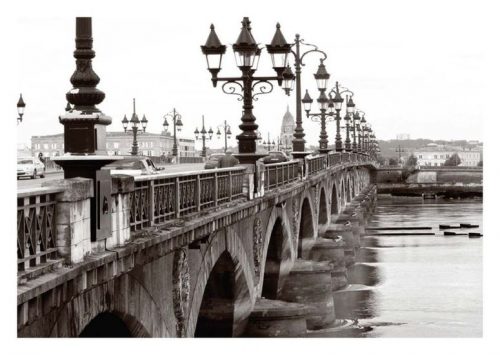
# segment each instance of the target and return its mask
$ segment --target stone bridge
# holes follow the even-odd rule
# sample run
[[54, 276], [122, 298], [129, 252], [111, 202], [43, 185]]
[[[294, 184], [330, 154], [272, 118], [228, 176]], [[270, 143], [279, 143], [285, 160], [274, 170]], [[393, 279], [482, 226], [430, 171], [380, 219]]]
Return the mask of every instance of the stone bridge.
[[90, 199], [94, 194], [92, 180], [82, 178], [64, 179], [38, 189], [18, 192], [18, 337], [131, 336], [137, 337], [276, 336], [300, 336], [311, 330], [335, 324], [332, 292], [347, 285], [346, 269], [354, 263], [364, 224], [376, 203], [376, 187], [372, 183], [375, 165], [373, 157], [359, 153], [329, 153], [283, 163], [135, 177], [119, 175], [112, 177], [111, 226], [108, 238], [97, 239], [90, 234]]

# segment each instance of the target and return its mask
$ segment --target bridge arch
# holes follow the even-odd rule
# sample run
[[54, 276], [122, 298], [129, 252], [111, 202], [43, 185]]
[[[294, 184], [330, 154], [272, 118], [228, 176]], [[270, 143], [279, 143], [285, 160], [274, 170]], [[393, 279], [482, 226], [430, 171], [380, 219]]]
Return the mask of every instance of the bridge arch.
[[339, 207], [339, 199], [337, 189], [337, 183], [334, 183], [332, 187], [331, 198], [331, 205], [330, 212], [331, 210], [331, 215], [338, 215], [339, 213], [340, 208]]
[[309, 197], [307, 197], [302, 200], [300, 216], [299, 223], [299, 232], [297, 252], [297, 258], [306, 258], [312, 246], [315, 236], [316, 230], [313, 215], [313, 211], [311, 205]]
[[318, 225], [319, 225], [323, 226], [328, 224], [329, 220], [328, 211], [328, 207], [326, 198], [325, 189], [321, 187], [320, 194], [319, 204], [318, 221]]
[[[196, 277], [193, 286], [193, 295], [191, 299], [186, 336], [191, 337], [195, 336], [206, 337], [211, 336], [232, 337], [241, 335], [246, 327], [246, 321], [254, 303], [255, 295], [253, 284], [253, 270], [247, 258], [244, 246], [237, 234], [232, 227], [228, 227], [210, 236], [202, 258], [202, 263], [199, 270], [195, 273]], [[223, 317], [218, 321], [211, 317], [215, 315], [211, 310], [215, 307], [220, 312], [217, 316]]]
[[[50, 331], [50, 336], [57, 337], [100, 336], [105, 337], [125, 336], [140, 337], [169, 337], [173, 336], [161, 316], [160, 309], [147, 289], [128, 272], [107, 283], [101, 284], [73, 298], [60, 309], [57, 318]], [[125, 289], [128, 297], [115, 296], [118, 293], [124, 292]], [[120, 329], [109, 329], [111, 325]]]
[[284, 282], [285, 278], [292, 266], [292, 244], [288, 227], [284, 222], [283, 216], [276, 211], [284, 211], [276, 208], [273, 211], [274, 216], [270, 219], [266, 233], [266, 243], [263, 251], [264, 261], [261, 266], [263, 269], [262, 275], [261, 296], [270, 299], [277, 299]]

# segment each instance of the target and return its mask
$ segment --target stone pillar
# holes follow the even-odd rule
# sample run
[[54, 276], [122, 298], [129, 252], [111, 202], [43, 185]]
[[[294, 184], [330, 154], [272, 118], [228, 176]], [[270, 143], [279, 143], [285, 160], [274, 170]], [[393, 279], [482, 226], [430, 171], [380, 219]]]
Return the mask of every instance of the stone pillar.
[[58, 252], [65, 260], [65, 264], [75, 264], [83, 261], [84, 257], [91, 253], [90, 207], [91, 199], [94, 193], [93, 188], [93, 180], [85, 178], [70, 178], [72, 179], [56, 180], [47, 182], [42, 185], [47, 186], [64, 188], [64, 191], [56, 195], [56, 245]]
[[[250, 201], [251, 200], [253, 199], [255, 195], [255, 191], [257, 191], [257, 195], [258, 195], [260, 190], [258, 189], [260, 184], [257, 177], [256, 176], [256, 165], [254, 164], [241, 164], [238, 166], [242, 166], [246, 167], [245, 176], [243, 182], [243, 192], [247, 197]], [[255, 189], [255, 185], [257, 185], [257, 189]]]
[[129, 196], [134, 190], [134, 179], [132, 176], [124, 175], [114, 175], [112, 178], [112, 183], [111, 220], [111, 228], [112, 232], [111, 236], [105, 240], [106, 249], [125, 245], [130, 239], [130, 201]]

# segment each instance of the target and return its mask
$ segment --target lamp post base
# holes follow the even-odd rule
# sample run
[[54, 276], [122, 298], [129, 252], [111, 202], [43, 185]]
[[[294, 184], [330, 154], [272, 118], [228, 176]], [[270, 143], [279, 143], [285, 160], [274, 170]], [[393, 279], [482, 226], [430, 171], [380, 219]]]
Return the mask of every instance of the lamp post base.
[[294, 159], [303, 159], [308, 155], [312, 154], [314, 152], [298, 151], [292, 151], [291, 154], [292, 155]]
[[268, 155], [269, 154], [255, 153], [237, 153], [237, 154], [232, 155], [238, 159], [240, 164], [254, 164], [258, 161], [257, 160]]

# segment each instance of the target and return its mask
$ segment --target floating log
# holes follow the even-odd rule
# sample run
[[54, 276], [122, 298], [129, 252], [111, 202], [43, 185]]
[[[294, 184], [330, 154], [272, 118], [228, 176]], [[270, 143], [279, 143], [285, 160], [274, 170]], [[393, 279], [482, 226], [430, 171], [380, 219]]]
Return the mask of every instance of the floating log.
[[478, 228], [479, 226], [480, 225], [475, 225], [468, 223], [460, 223], [460, 227], [463, 228]]
[[373, 227], [365, 228], [365, 230], [372, 230], [376, 231], [381, 230], [430, 230], [433, 228], [431, 227], [418, 227], [412, 226], [414, 227]]
[[467, 235], [467, 233], [461, 233], [446, 231], [444, 231], [444, 235], [447, 236], [454, 236]]
[[426, 235], [435, 235], [435, 233], [427, 232], [397, 232], [393, 233], [372, 233], [369, 235], [366, 236], [406, 236], [421, 235], [425, 236]]
[[481, 238], [483, 235], [481, 233], [473, 232], [469, 232], [469, 238]]
[[462, 227], [458, 226], [455, 226], [440, 224], [439, 227], [439, 229], [458, 229]]

